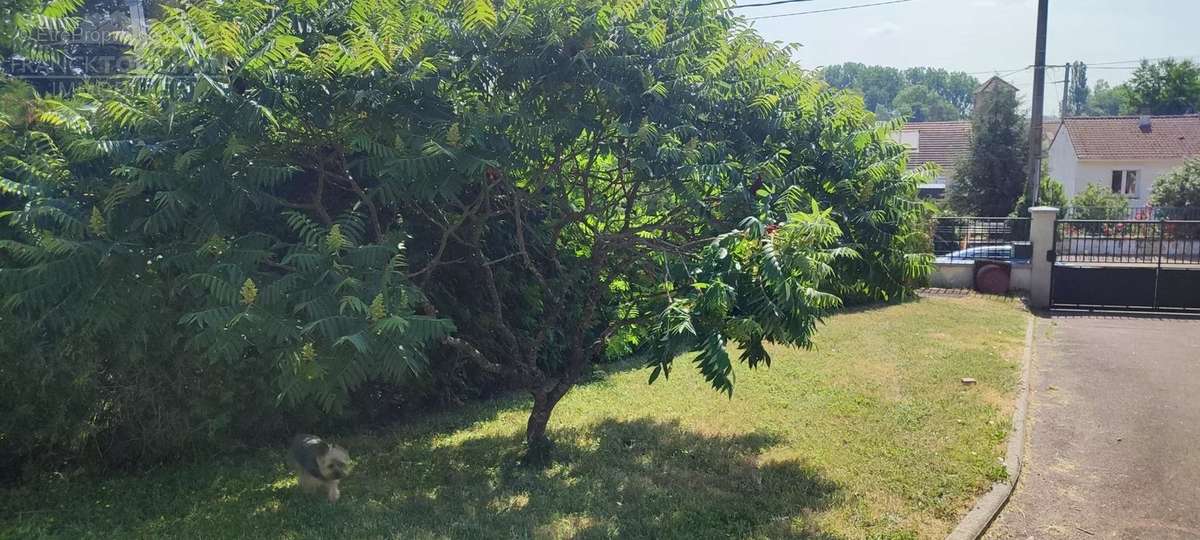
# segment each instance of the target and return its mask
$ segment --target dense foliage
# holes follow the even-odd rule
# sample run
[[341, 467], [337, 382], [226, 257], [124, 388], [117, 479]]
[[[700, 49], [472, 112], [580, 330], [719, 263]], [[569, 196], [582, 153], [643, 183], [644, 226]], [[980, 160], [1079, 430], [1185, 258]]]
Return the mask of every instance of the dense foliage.
[[[822, 315], [844, 302], [901, 298], [930, 267], [921, 254], [916, 187], [928, 170], [905, 172], [905, 152], [856, 97], [830, 89], [790, 62], [790, 50], [765, 43], [718, 0], [577, 1], [529, 0], [523, 2], [362, 0], [330, 3], [235, 0], [167, 7], [145, 36], [127, 37], [141, 66], [123, 87], [86, 86], [69, 98], [43, 100], [34, 115], [10, 127], [0, 190], [21, 200], [6, 217], [17, 238], [0, 242], [0, 252], [13, 262], [0, 272], [3, 323], [4, 441], [18, 453], [96, 449], [116, 459], [137, 459], [284, 430], [401, 403], [443, 366], [457, 366], [435, 384], [521, 388], [534, 399], [527, 435], [531, 448], [545, 448], [547, 423], [554, 406], [601, 355], [642, 352], [656, 376], [667, 375], [677, 354], [696, 350], [695, 364], [716, 389], [732, 393], [734, 364], [769, 365], [765, 342], [807, 346]], [[732, 342], [743, 349], [739, 360], [728, 356]]]
[[951, 103], [924, 86], [914, 85], [905, 88], [899, 92], [892, 102], [892, 114], [914, 122], [942, 121], [959, 119], [959, 113]]
[[1087, 71], [1087, 65], [1081, 62], [1075, 62], [1067, 65], [1065, 69], [1068, 73], [1070, 87], [1067, 91], [1067, 97], [1062, 109], [1063, 116], [1082, 116], [1087, 115], [1089, 102], [1091, 98], [1091, 91], [1088, 84]]
[[1200, 67], [1190, 60], [1163, 59], [1154, 62], [1143, 60], [1128, 82], [1112, 85], [1103, 80], [1098, 81], [1087, 99], [1087, 108], [1071, 111], [1076, 114], [1093, 116], [1151, 114], [1162, 115], [1188, 114], [1200, 111]]
[[1151, 196], [1151, 204], [1155, 206], [1174, 208], [1200, 208], [1200, 157], [1194, 157], [1189, 159], [1180, 167], [1156, 179], [1153, 186]]
[[[1064, 185], [1060, 182], [1053, 179], [1049, 176], [1048, 168], [1044, 165], [1042, 169], [1042, 175], [1039, 188], [1039, 206], [1054, 207], [1059, 209], [1057, 216], [1061, 219], [1066, 217], [1068, 213], [1069, 198], [1066, 194]], [[1023, 193], [1018, 200], [1014, 209], [1010, 215], [1020, 217], [1029, 217], [1028, 207]]]
[[978, 104], [972, 115], [972, 127], [969, 153], [956, 168], [954, 180], [947, 189], [947, 202], [959, 215], [982, 216], [1007, 216], [1015, 207], [1023, 192], [1028, 155], [1025, 120], [1018, 111], [1019, 103], [1014, 90], [998, 86], [995, 90], [982, 94]]
[[1143, 61], [1129, 81], [1129, 108], [1138, 114], [1172, 115], [1194, 113], [1200, 110], [1200, 67], [1189, 60], [1164, 59], [1156, 62]]
[[0, 58], [6, 61], [16, 58], [24, 58], [44, 62], [52, 62], [61, 57], [63, 51], [46, 43], [39, 39], [42, 34], [58, 32], [70, 32], [77, 28], [81, 21], [75, 12], [84, 4], [85, 0], [54, 0], [47, 2], [35, 0], [7, 0], [0, 4]]
[[903, 70], [884, 66], [867, 66], [853, 61], [840, 65], [828, 66], [822, 70], [823, 79], [836, 88], [848, 89], [862, 94], [867, 108], [883, 118], [903, 117], [916, 121], [941, 121], [968, 118], [974, 102], [974, 92], [980, 83], [977, 79], [963, 72], [949, 72], [941, 68], [916, 67]]
[[1062, 183], [1043, 175], [1040, 186], [1039, 193], [1039, 204], [1043, 206], [1047, 206], [1065, 209], [1069, 202], [1064, 186]]
[[1119, 220], [1128, 218], [1129, 208], [1129, 201], [1124, 195], [1114, 192], [1106, 186], [1090, 182], [1085, 189], [1074, 196], [1071, 201], [1072, 213], [1071, 217], [1075, 219], [1094, 220]]
[[1133, 113], [1129, 87], [1125, 84], [1112, 85], [1104, 80], [1098, 80], [1091, 91], [1086, 109], [1079, 115], [1088, 116], [1113, 116]]

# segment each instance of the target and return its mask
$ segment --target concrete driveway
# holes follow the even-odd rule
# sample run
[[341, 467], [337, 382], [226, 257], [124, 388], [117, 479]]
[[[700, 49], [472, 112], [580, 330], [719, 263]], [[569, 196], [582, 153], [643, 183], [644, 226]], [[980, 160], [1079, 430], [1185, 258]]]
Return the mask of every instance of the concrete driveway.
[[1200, 538], [1200, 320], [1083, 315], [1055, 317], [1039, 320], [1035, 361], [1032, 367], [1030, 425], [1025, 468], [1014, 495], [984, 538], [1159, 539]]

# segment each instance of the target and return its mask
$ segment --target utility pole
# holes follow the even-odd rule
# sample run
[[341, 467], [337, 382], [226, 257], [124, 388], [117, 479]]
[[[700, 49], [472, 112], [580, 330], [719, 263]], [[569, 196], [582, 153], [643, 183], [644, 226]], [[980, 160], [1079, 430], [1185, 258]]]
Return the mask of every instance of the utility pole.
[[1033, 92], [1031, 118], [1028, 174], [1024, 200], [1029, 201], [1030, 207], [1037, 206], [1039, 202], [1039, 194], [1041, 171], [1041, 157], [1042, 151], [1045, 72], [1048, 0], [1038, 0], [1037, 33], [1035, 51]]
[[1058, 114], [1058, 119], [1062, 119], [1067, 118], [1067, 113], [1070, 112], [1070, 65], [1068, 61], [1068, 64], [1062, 66], [1064, 73], [1062, 79], [1062, 108]]

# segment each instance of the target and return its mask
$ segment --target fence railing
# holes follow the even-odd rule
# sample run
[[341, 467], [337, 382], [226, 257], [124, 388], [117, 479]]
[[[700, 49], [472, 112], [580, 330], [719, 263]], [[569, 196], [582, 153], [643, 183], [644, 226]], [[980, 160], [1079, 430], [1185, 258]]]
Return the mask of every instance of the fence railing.
[[1153, 221], [1166, 220], [1177, 221], [1200, 220], [1200, 207], [1163, 207], [1145, 206], [1122, 208], [1068, 206], [1062, 215], [1067, 219], [1078, 220], [1110, 220], [1133, 221]]
[[1001, 260], [1015, 260], [1027, 258], [1021, 249], [1013, 247], [1029, 240], [1030, 218], [940, 217], [932, 219], [931, 234], [933, 252], [939, 262], [973, 261], [978, 259]]
[[1141, 264], [1184, 264], [1191, 265], [1200, 264], [1200, 221], [1081, 220], [1062, 220], [1057, 223], [1055, 246], [1056, 260], [1062, 262]]

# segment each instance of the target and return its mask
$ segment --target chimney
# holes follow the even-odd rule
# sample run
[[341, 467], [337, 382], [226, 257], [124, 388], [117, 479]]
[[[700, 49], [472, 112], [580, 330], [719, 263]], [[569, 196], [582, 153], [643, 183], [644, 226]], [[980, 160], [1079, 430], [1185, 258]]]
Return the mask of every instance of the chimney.
[[1152, 130], [1152, 125], [1151, 116], [1147, 115], [1141, 115], [1139, 118], [1139, 128], [1141, 132], [1146, 133], [1150, 133]]

